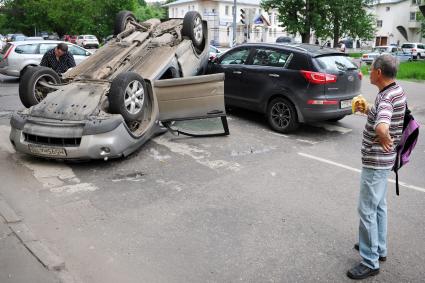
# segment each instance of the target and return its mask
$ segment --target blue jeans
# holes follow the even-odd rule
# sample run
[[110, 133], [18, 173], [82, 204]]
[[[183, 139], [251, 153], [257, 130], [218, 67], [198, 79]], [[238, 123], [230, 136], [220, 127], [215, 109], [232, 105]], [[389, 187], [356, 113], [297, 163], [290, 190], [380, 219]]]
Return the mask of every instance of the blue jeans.
[[360, 255], [363, 259], [362, 263], [370, 268], [375, 269], [379, 268], [379, 257], [387, 256], [387, 204], [386, 200], [387, 192], [387, 177], [390, 171], [389, 169], [378, 169], [362, 168], [358, 209], [360, 218], [359, 233], [359, 249]]

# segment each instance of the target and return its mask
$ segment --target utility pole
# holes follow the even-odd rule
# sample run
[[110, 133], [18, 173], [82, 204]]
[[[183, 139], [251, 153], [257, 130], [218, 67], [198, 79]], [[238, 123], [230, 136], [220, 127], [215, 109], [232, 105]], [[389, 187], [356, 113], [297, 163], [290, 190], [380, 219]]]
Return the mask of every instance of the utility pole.
[[237, 2], [238, 1], [234, 0], [233, 9], [233, 33], [232, 46], [230, 47], [234, 47], [236, 44], [236, 19], [237, 13], [236, 15], [237, 11]]

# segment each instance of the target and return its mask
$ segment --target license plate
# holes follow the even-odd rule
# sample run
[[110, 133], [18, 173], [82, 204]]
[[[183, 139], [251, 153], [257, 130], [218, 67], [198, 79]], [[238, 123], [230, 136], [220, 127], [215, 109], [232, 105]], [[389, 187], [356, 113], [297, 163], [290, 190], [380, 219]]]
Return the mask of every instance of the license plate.
[[352, 107], [351, 106], [352, 100], [350, 99], [348, 100], [344, 100], [340, 101], [340, 105], [341, 109], [346, 108]]
[[51, 147], [41, 146], [31, 145], [30, 143], [29, 148], [30, 152], [34, 154], [48, 156], [61, 157], [65, 157], [67, 156], [66, 152], [64, 148]]

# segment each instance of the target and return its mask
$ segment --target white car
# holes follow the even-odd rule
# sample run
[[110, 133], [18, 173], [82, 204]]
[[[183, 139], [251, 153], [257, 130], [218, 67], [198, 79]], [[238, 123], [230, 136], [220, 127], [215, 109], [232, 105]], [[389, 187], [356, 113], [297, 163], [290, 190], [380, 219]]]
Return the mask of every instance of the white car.
[[396, 57], [399, 61], [399, 62], [408, 61], [412, 60], [412, 53], [403, 51], [400, 47], [389, 45], [391, 46], [378, 46], [374, 47], [370, 53], [363, 54], [361, 60], [361, 61], [365, 63], [370, 64], [372, 63], [374, 59], [381, 55], [386, 54], [390, 54]]
[[[56, 47], [61, 41], [39, 40], [35, 41], [23, 41], [7, 43], [0, 51], [0, 74], [11, 76], [20, 77], [28, 67], [39, 65], [45, 52]], [[92, 53], [83, 48], [68, 42], [64, 42], [68, 45], [69, 51], [72, 54], [77, 65], [90, 56]]]
[[413, 57], [413, 59], [418, 59], [425, 58], [425, 44], [421, 43], [405, 43], [401, 45], [401, 47], [404, 52], [411, 53], [411, 54]]
[[80, 35], [77, 37], [76, 44], [83, 47], [84, 48], [99, 48], [99, 42], [95, 35]]

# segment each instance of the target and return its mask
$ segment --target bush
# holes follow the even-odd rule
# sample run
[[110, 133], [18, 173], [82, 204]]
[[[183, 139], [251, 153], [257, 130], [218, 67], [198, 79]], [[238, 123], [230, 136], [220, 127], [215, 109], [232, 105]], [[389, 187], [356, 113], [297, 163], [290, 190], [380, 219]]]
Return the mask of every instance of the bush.
[[362, 57], [362, 53], [349, 53], [349, 55], [348, 53], [349, 57], [354, 58], [361, 58]]
[[[411, 62], [401, 62], [399, 68], [397, 75], [397, 79], [416, 80], [425, 80], [425, 61], [415, 61]], [[369, 75], [369, 73], [370, 65], [362, 65], [360, 69], [364, 76], [365, 75]]]

